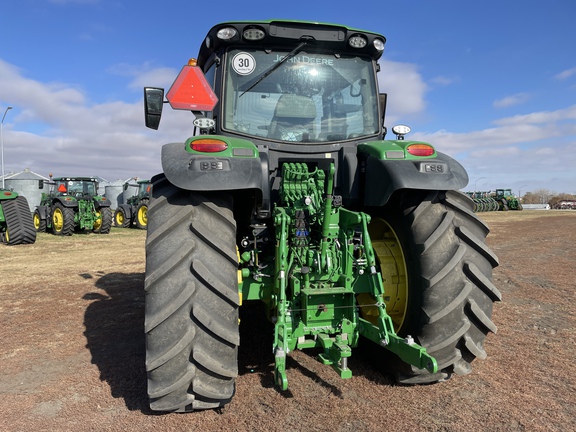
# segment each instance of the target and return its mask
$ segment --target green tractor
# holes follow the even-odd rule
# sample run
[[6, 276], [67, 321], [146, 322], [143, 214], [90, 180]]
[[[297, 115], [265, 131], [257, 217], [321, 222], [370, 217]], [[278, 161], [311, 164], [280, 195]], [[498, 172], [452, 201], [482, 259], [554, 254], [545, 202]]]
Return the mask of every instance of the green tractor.
[[140, 229], [146, 229], [147, 225], [147, 213], [150, 194], [151, 184], [151, 180], [138, 180], [135, 185], [126, 182], [124, 185], [124, 191], [131, 187], [137, 187], [139, 192], [129, 198], [126, 203], [119, 205], [114, 214], [114, 221], [116, 226], [119, 227], [128, 228], [134, 226]]
[[8, 190], [0, 189], [0, 242], [8, 245], [31, 244], [35, 243], [36, 239], [36, 231], [34, 228], [32, 217], [27, 199], [16, 192]]
[[97, 179], [90, 177], [63, 177], [53, 179], [48, 193], [42, 193], [41, 201], [34, 211], [33, 219], [35, 228], [39, 232], [46, 232], [50, 229], [56, 235], [68, 236], [73, 234], [75, 230], [89, 230], [95, 233], [109, 234], [112, 224], [111, 201], [97, 193], [98, 183]]
[[518, 210], [523, 210], [522, 204], [520, 203], [519, 199], [514, 196], [511, 189], [496, 189], [493, 197], [497, 202], [499, 206], [499, 211]]
[[[472, 360], [486, 357], [484, 338], [497, 329], [491, 318], [493, 303], [502, 297], [492, 282], [492, 272], [499, 260], [486, 245], [487, 227], [473, 212], [473, 201], [458, 190], [468, 183], [468, 175], [460, 163], [424, 142], [404, 139], [410, 128], [401, 124], [392, 128], [395, 139], [385, 139], [384, 119], [386, 95], [379, 92], [377, 75], [385, 41], [383, 35], [339, 25], [296, 21], [243, 21], [218, 24], [209, 31], [196, 58], [184, 66], [165, 97], [172, 108], [192, 111], [195, 117], [193, 134], [183, 142], [163, 145], [161, 155], [163, 173], [154, 176], [149, 208], [146, 247], [145, 300], [146, 367], [151, 410], [183, 412], [224, 406], [233, 397], [238, 370], [239, 310], [254, 311], [250, 304], [261, 305], [271, 325], [274, 380], [280, 390], [288, 390], [289, 364], [286, 359], [295, 349], [311, 349], [343, 379], [353, 376], [348, 360], [360, 342], [373, 357], [383, 353], [381, 366], [404, 384], [431, 383], [470, 373]], [[158, 129], [165, 95], [163, 88], [144, 88], [146, 127]]]

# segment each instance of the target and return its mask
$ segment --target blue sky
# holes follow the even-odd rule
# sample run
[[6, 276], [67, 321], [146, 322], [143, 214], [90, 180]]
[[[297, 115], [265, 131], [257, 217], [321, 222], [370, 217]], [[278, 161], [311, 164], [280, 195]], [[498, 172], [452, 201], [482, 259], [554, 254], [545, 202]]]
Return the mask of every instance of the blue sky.
[[283, 18], [337, 23], [382, 33], [387, 39], [380, 76], [381, 90], [389, 94], [387, 127], [399, 122], [410, 125], [413, 131], [407, 138], [425, 140], [463, 163], [471, 180], [466, 190], [488, 190], [503, 187], [513, 189], [516, 194], [544, 188], [554, 192], [576, 193], [576, 9], [574, 0], [492, 0], [480, 1], [426, 0], [345, 2], [341, 1], [238, 1], [202, 2], [186, 0], [3, 0], [0, 6], [0, 118], [11, 105], [3, 124], [5, 173], [18, 172], [28, 168], [41, 175], [98, 175], [110, 181], [132, 177], [148, 178], [160, 171], [160, 150], [162, 143], [181, 141], [191, 134], [191, 113], [172, 111], [168, 106], [158, 132], [144, 128], [142, 92], [143, 85], [169, 87], [188, 58], [196, 56], [206, 32], [221, 21]]

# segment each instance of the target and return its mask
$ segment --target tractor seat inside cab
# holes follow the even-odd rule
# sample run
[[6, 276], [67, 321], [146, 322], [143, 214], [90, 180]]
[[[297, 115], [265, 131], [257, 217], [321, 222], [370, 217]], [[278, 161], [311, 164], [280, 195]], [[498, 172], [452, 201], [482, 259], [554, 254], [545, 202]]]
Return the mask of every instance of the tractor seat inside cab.
[[315, 139], [315, 129], [314, 125], [316, 117], [316, 106], [312, 98], [293, 94], [282, 94], [278, 100], [269, 130], [269, 137], [275, 139], [285, 141], [306, 142]]

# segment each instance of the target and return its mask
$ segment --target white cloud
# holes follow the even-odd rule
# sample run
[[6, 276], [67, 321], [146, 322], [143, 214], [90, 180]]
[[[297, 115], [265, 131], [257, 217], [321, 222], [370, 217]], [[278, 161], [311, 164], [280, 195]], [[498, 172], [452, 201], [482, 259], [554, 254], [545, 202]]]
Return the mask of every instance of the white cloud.
[[553, 77], [559, 80], [563, 80], [568, 78], [576, 74], [576, 67], [570, 69], [568, 69], [559, 73]]
[[388, 94], [388, 102], [387, 113], [393, 114], [388, 116], [387, 124], [394, 124], [395, 118], [404, 117], [421, 113], [425, 110], [425, 101], [424, 97], [428, 89], [426, 84], [417, 70], [417, 66], [413, 64], [384, 60], [380, 60], [381, 70], [378, 77], [380, 91]]
[[[160, 171], [160, 149], [163, 143], [181, 141], [192, 134], [192, 116], [189, 112], [165, 110], [160, 131], [152, 131], [145, 128], [142, 100], [132, 103], [118, 101], [98, 104], [90, 103], [83, 90], [61, 83], [44, 83], [26, 78], [18, 68], [0, 60], [0, 106], [11, 104], [14, 108], [4, 123], [5, 173], [16, 172], [28, 168], [45, 176], [50, 171], [57, 175], [98, 175], [110, 180], [135, 176], [148, 176]], [[154, 76], [154, 71], [146, 72]], [[30, 132], [39, 129], [43, 132]], [[136, 82], [140, 76], [134, 76]]]
[[133, 65], [125, 63], [113, 65], [106, 71], [115, 75], [130, 77], [133, 80], [128, 84], [128, 88], [142, 90], [145, 86], [160, 87], [165, 88], [167, 91], [180, 71], [174, 68], [162, 67], [154, 67], [149, 63], [145, 63], [141, 65]]
[[573, 193], [576, 186], [576, 171], [570, 168], [576, 165], [576, 154], [573, 150], [576, 146], [576, 105], [562, 109], [537, 112], [494, 120], [495, 127], [463, 133], [456, 133], [443, 130], [432, 133], [415, 133], [409, 138], [431, 143], [441, 152], [449, 154], [463, 164], [470, 176], [472, 183], [474, 178], [487, 177], [482, 183], [490, 185], [493, 189], [497, 187], [509, 187], [527, 184], [525, 191], [545, 188], [553, 191]]
[[493, 106], [497, 108], [505, 108], [516, 105], [522, 104], [526, 102], [530, 99], [530, 95], [527, 93], [518, 93], [513, 95], [505, 97], [499, 100], [493, 101]]

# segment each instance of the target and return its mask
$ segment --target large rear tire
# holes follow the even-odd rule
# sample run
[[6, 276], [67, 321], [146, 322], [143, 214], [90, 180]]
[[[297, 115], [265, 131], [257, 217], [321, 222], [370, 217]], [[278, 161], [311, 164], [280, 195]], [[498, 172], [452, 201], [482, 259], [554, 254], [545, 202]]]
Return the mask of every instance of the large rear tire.
[[2, 209], [5, 217], [6, 225], [6, 230], [2, 237], [4, 243], [9, 245], [30, 244], [36, 242], [36, 230], [34, 226], [32, 215], [30, 211], [28, 203], [25, 197], [18, 196], [14, 199], [2, 201]]
[[232, 211], [232, 198], [225, 193], [199, 193], [182, 190], [169, 183], [161, 174], [153, 179], [153, 196], [150, 202], [146, 248], [145, 304], [146, 358], [150, 404], [151, 410], [182, 412], [223, 406], [231, 400], [235, 390], [235, 379], [238, 373], [237, 350], [239, 343], [238, 313], [239, 303], [237, 271], [238, 263], [236, 248], [236, 226]]
[[33, 217], [33, 223], [35, 228], [37, 232], [45, 233], [47, 229], [47, 224], [46, 219], [43, 219], [39, 210], [37, 208], [34, 212]]
[[115, 211], [114, 218], [114, 222], [116, 227], [129, 228], [131, 224], [131, 220], [126, 214], [124, 209], [123, 208], [119, 208]]
[[100, 234], [109, 234], [111, 229], [112, 223], [112, 212], [110, 207], [102, 207], [96, 211], [97, 218], [93, 226], [93, 232]]
[[[501, 294], [491, 281], [493, 268], [498, 265], [498, 259], [484, 243], [489, 229], [473, 212], [474, 202], [460, 192], [425, 192], [407, 192], [395, 197], [378, 215], [387, 228], [389, 236], [394, 237], [402, 250], [396, 263], [397, 268], [405, 268], [407, 280], [405, 285], [399, 284], [395, 286], [405, 287], [403, 294], [403, 304], [395, 307], [397, 314], [393, 317], [397, 333], [401, 336], [411, 335], [437, 360], [439, 373], [434, 374], [406, 365], [393, 356], [398, 382], [406, 384], [428, 383], [445, 380], [453, 374], [466, 375], [471, 371], [471, 362], [476, 358], [484, 359], [486, 355], [483, 345], [486, 335], [498, 329], [491, 319], [493, 302], [501, 300]], [[383, 270], [384, 290], [391, 278]], [[403, 273], [397, 270], [388, 273]]]
[[53, 234], [58, 235], [69, 236], [73, 234], [75, 228], [74, 215], [74, 209], [65, 207], [60, 203], [56, 203], [52, 209], [52, 224]]

